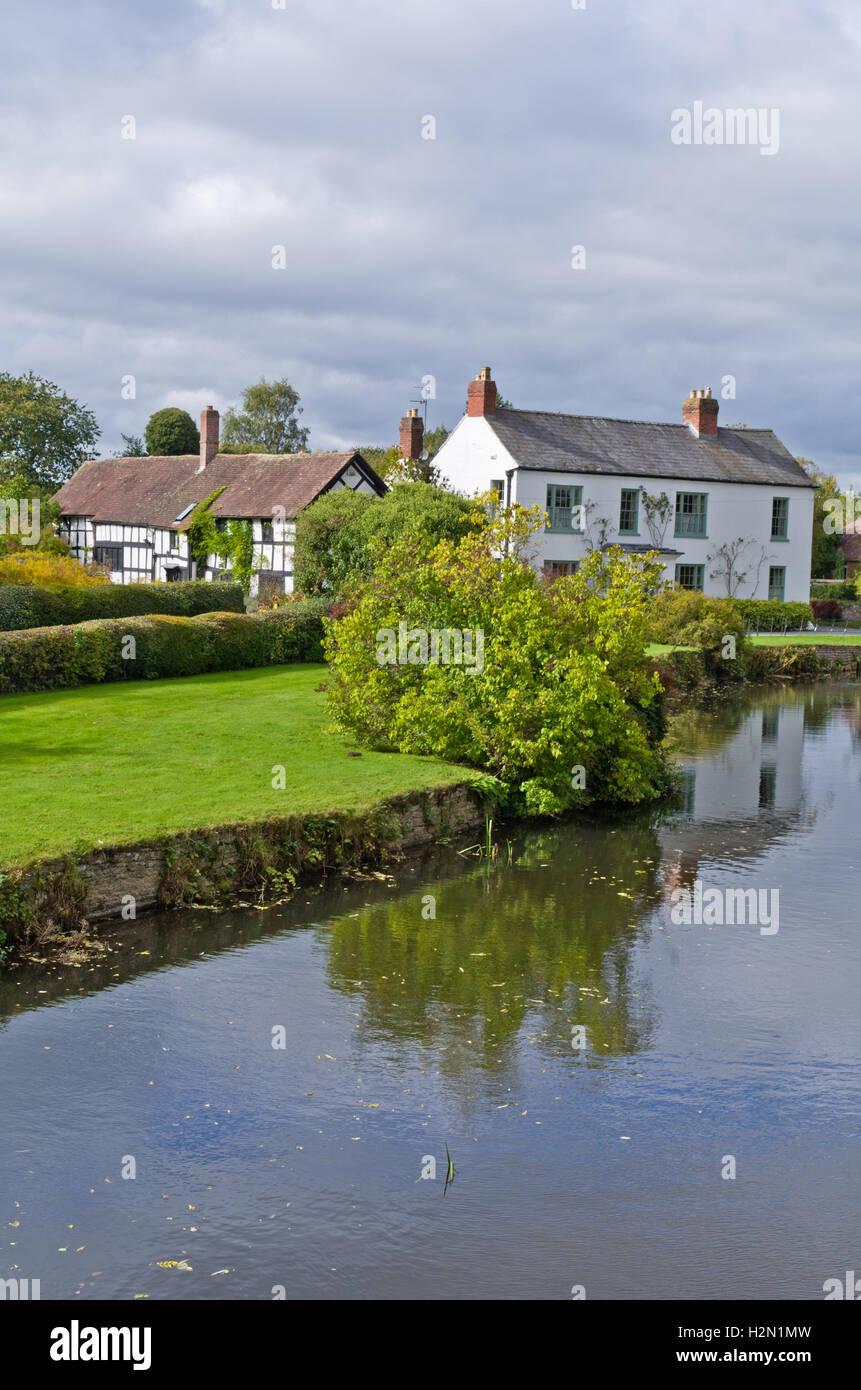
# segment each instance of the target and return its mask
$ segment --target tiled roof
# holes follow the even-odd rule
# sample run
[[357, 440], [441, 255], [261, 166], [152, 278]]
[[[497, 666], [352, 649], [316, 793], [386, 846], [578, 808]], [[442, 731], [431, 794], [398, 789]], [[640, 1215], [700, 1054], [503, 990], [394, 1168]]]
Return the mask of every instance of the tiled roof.
[[784, 487], [814, 487], [805, 472], [771, 430], [719, 428], [716, 437], [697, 437], [686, 424], [666, 424], [565, 415], [546, 412], [504, 409], [485, 417], [507, 450], [522, 468], [558, 472], [597, 473], [698, 482], [762, 483]]
[[286, 517], [293, 517], [329, 486], [352, 461], [381, 491], [383, 486], [376, 474], [356, 451], [345, 453], [306, 453], [293, 455], [217, 454], [204, 471], [199, 473], [199, 454], [188, 455], [103, 459], [86, 462], [56, 495], [63, 516], [81, 515], [105, 522], [172, 527], [183, 512], [218, 489], [224, 489], [211, 507], [213, 517], [236, 518], [269, 518], [277, 507], [283, 507]]

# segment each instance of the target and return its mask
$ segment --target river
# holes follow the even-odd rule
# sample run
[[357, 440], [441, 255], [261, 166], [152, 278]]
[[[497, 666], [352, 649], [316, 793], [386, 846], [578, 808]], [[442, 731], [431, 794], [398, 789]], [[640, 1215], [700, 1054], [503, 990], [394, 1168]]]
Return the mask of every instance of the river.
[[[682, 804], [669, 811], [511, 832], [495, 827], [495, 863], [445, 847], [395, 870], [393, 879], [334, 884], [282, 907], [152, 915], [108, 934], [109, 955], [78, 967], [6, 969], [0, 982], [0, 1097], [2, 1101], [0, 1277], [39, 1279], [42, 1299], [250, 1299], [295, 1298], [520, 1299], [821, 1298], [824, 1280], [861, 1267], [861, 1005], [861, 929], [857, 915], [861, 694], [857, 687], [805, 687], [736, 702], [678, 720], [672, 738], [683, 769]], [[670, 892], [700, 882], [704, 889], [752, 888], [779, 897], [779, 926], [676, 924]]]

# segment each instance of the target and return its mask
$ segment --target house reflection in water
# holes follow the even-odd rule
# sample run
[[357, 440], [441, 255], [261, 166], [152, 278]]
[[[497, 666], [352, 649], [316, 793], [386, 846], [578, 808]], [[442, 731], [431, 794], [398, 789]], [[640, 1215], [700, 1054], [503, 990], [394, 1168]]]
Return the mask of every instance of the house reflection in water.
[[693, 882], [703, 860], [719, 856], [726, 865], [740, 852], [747, 861], [799, 823], [803, 811], [802, 758], [807, 712], [804, 700], [792, 701], [783, 692], [749, 709], [718, 712], [709, 724], [705, 747], [702, 740], [702, 721], [697, 727], [697, 749], [680, 744], [682, 798], [679, 817], [659, 833], [665, 858], [664, 886], [667, 890]]

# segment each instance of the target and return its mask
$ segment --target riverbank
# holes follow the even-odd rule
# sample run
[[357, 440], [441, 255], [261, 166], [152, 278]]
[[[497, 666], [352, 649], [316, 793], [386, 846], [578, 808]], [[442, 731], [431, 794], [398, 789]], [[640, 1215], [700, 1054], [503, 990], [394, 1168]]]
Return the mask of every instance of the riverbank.
[[[130, 921], [145, 909], [275, 901], [325, 875], [383, 871], [405, 851], [481, 827], [493, 808], [488, 779], [466, 768], [429, 759], [356, 750], [325, 726], [324, 666], [294, 666], [118, 686], [92, 686], [70, 691], [4, 697], [0, 742], [7, 813], [0, 828], [0, 953], [22, 942], [74, 952], [86, 938], [90, 924], [110, 919]], [[667, 711], [706, 705], [751, 681], [856, 680], [861, 676], [861, 651], [844, 645], [764, 645], [753, 646], [743, 665], [693, 647], [662, 650], [650, 660], [665, 689]]]
[[652, 645], [647, 650], [647, 656], [664, 689], [667, 709], [670, 713], [686, 705], [707, 706], [729, 688], [741, 688], [774, 682], [796, 682], [829, 681], [854, 683], [861, 680], [861, 639], [799, 633], [798, 640], [769, 636], [751, 638], [743, 659], [724, 658], [721, 651], [687, 646]]
[[323, 665], [232, 672], [180, 679], [1, 697], [0, 740], [4, 810], [0, 830], [0, 928], [9, 943], [24, 937], [48, 940], [110, 916], [127, 920], [144, 908], [284, 895], [293, 885], [333, 869], [350, 871], [377, 866], [407, 847], [484, 822], [480, 790], [488, 781], [466, 768], [431, 759], [359, 750], [326, 726]]
[[297, 889], [335, 874], [350, 878], [372, 871], [379, 879], [405, 852], [477, 829], [491, 808], [466, 772], [459, 782], [393, 797], [355, 813], [306, 814], [197, 830], [151, 841], [81, 853], [0, 874], [0, 927], [5, 934], [4, 949], [26, 946], [47, 949], [73, 964], [88, 941], [90, 925], [107, 920], [133, 921], [146, 910], [233, 904], [245, 908], [285, 899]]

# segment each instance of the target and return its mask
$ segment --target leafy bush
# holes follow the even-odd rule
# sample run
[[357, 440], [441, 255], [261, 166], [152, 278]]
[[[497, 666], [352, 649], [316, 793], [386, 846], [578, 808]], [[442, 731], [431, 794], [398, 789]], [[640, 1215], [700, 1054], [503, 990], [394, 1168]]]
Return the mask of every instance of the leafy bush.
[[86, 587], [64, 586], [47, 587], [0, 585], [0, 632], [79, 623], [97, 619], [161, 613], [188, 617], [214, 610], [245, 611], [241, 585], [227, 583], [196, 581], [173, 583], [115, 585], [110, 583]]
[[748, 625], [755, 631], [758, 618], [760, 631], [778, 630], [782, 630], [785, 622], [788, 630], [800, 629], [813, 620], [813, 612], [809, 603], [789, 602], [778, 600], [768, 600], [734, 599]]
[[744, 642], [744, 622], [737, 601], [727, 598], [710, 597], [700, 592], [667, 586], [654, 596], [649, 605], [649, 635], [652, 642], [713, 649], [720, 647], [728, 634], [735, 637], [737, 645]]
[[[331, 665], [330, 704], [338, 724], [370, 745], [464, 762], [490, 773], [505, 784], [513, 808], [545, 814], [588, 802], [640, 802], [657, 796], [665, 785], [666, 767], [655, 742], [661, 721], [651, 717], [660, 687], [643, 669], [648, 597], [659, 573], [655, 563], [616, 552], [590, 554], [575, 573], [548, 587], [521, 557], [531, 535], [543, 524], [543, 512], [514, 507], [492, 517], [474, 512], [474, 528], [457, 542], [445, 538], [432, 550], [419, 526], [379, 555], [374, 571], [351, 598], [351, 610], [335, 624], [328, 620], [326, 650]], [[425, 658], [420, 636], [453, 629], [472, 634], [473, 666]], [[388, 634], [411, 634], [415, 644], [394, 658]]]
[[478, 514], [475, 503], [425, 482], [398, 483], [382, 499], [344, 489], [326, 494], [300, 513], [296, 523], [294, 566], [296, 588], [308, 596], [328, 591], [339, 595], [353, 582], [371, 573], [377, 553], [393, 544], [401, 536], [411, 532], [424, 534], [429, 549], [443, 538], [455, 542], [475, 527]]
[[64, 688], [96, 682], [183, 676], [269, 665], [322, 661], [323, 626], [320, 616], [287, 611], [249, 615], [232, 612], [207, 612], [190, 618], [163, 614], [86, 622], [73, 626], [48, 627], [0, 634], [0, 694]]
[[53, 586], [60, 585], [77, 588], [89, 588], [109, 585], [110, 581], [106, 569], [95, 566], [85, 566], [67, 554], [36, 549], [18, 550], [0, 558], [0, 585], [20, 585]]
[[854, 601], [859, 597], [854, 580], [849, 582], [824, 584], [811, 583], [811, 600], [835, 599], [839, 601]]
[[814, 617], [817, 622], [821, 620], [840, 620], [842, 616], [842, 608], [839, 602], [832, 598], [818, 600], [814, 599], [810, 602]]

